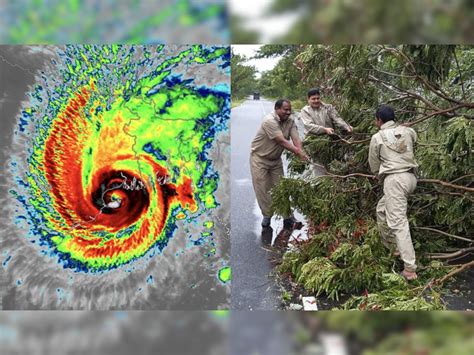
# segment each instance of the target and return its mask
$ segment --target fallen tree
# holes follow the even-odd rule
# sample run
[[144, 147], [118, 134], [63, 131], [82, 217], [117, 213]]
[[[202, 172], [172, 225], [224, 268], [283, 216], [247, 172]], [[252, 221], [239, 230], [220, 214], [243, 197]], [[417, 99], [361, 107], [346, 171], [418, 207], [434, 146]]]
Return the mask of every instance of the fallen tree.
[[[296, 58], [294, 64], [300, 71], [302, 80], [309, 86], [323, 87], [324, 100], [335, 104], [339, 112], [355, 129], [352, 135], [319, 136], [306, 138], [303, 146], [314, 162], [307, 164], [290, 157], [290, 176], [282, 180], [272, 193], [276, 212], [282, 214], [290, 208], [295, 208], [308, 218], [310, 239], [297, 245], [285, 254], [278, 270], [282, 273], [290, 273], [295, 281], [316, 294], [324, 294], [331, 298], [338, 298], [342, 292], [353, 296], [342, 307], [348, 309], [388, 309], [413, 310], [446, 308], [441, 296], [442, 288], [451, 277], [472, 266], [473, 240], [473, 221], [472, 216], [474, 193], [472, 152], [474, 95], [474, 50], [472, 46], [437, 46], [433, 45], [393, 46], [372, 45], [366, 46], [330, 46], [312, 45], [306, 47]], [[382, 194], [382, 186], [369, 171], [367, 160], [370, 137], [375, 133], [374, 114], [376, 107], [383, 103], [388, 103], [395, 107], [398, 121], [415, 129], [419, 138], [415, 153], [420, 166], [417, 190], [409, 200], [408, 216], [419, 266], [419, 279], [409, 284], [397, 273], [400, 268], [397, 260], [381, 243], [375, 220], [375, 207]], [[312, 171], [323, 166], [328, 170], [324, 176], [317, 176]]]

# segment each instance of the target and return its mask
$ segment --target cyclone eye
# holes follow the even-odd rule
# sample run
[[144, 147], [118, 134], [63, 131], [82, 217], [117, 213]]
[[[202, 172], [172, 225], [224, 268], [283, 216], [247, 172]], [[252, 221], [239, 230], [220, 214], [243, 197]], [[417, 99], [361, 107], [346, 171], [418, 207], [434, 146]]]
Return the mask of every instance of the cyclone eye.
[[125, 209], [128, 214], [132, 212], [141, 214], [146, 212], [149, 202], [149, 195], [147, 186], [140, 177], [124, 171], [113, 171], [105, 173], [98, 178], [100, 182], [99, 187], [94, 189], [91, 198], [94, 205], [97, 209], [98, 213], [109, 214], [119, 213], [120, 209]]

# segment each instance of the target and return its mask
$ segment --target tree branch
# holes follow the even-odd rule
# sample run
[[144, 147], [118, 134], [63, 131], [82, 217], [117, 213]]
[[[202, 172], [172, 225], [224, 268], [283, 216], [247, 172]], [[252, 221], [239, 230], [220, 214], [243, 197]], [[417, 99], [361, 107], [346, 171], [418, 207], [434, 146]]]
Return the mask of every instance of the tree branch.
[[341, 179], [345, 179], [351, 177], [363, 177], [371, 179], [377, 179], [377, 177], [373, 175], [371, 175], [360, 173], [354, 173], [346, 175], [336, 175], [331, 173], [327, 173], [327, 177], [328, 176]]
[[474, 247], [469, 247], [467, 248], [459, 249], [453, 252], [449, 253], [448, 252], [444, 253], [428, 253], [427, 255], [429, 259], [451, 259], [460, 256], [464, 256], [464, 254], [468, 253], [474, 250]]
[[474, 176], [474, 174], [467, 174], [469, 175], [465, 175], [457, 178], [451, 181], [450, 182], [450, 183], [454, 183], [454, 182], [458, 181], [467, 177], [471, 177]]
[[309, 164], [323, 169], [326, 170], [326, 174], [324, 175], [317, 176], [316, 179], [326, 177], [331, 177], [341, 179], [345, 179], [351, 177], [363, 177], [371, 179], [376, 179], [378, 178], [374, 175], [370, 175], [361, 173], [354, 173], [346, 175], [339, 175], [333, 174], [327, 171], [326, 167], [323, 165], [309, 161]]
[[410, 97], [409, 95], [402, 95], [400, 96], [399, 96], [393, 99], [391, 99], [385, 102], [388, 104], [390, 103], [404, 100]]
[[407, 55], [398, 49], [392, 48], [387, 48], [386, 50], [393, 53], [398, 53], [405, 61], [410, 66], [413, 73], [428, 89], [436, 95], [450, 102], [467, 107], [474, 107], [474, 103], [464, 102], [454, 99], [448, 96], [444, 91], [433, 86], [434, 85], [420, 75], [418, 73], [413, 63]]
[[414, 75], [408, 75], [400, 74], [389, 72], [379, 69], [378, 69], [373, 65], [371, 65], [371, 69], [365, 69], [368, 70], [374, 70], [380, 73], [385, 74], [391, 76], [393, 76], [403, 78], [415, 78], [418, 76]]
[[[447, 109], [435, 111], [416, 120], [404, 123], [402, 124], [405, 126], [411, 127], [412, 126], [426, 120], [427, 119], [437, 115], [444, 115], [449, 112], [454, 111], [460, 108], [467, 107], [464, 105], [456, 105], [458, 106], [451, 107]], [[455, 116], [451, 116], [449, 117], [453, 117]]]
[[399, 87], [392, 84], [388, 84], [380, 79], [372, 75], [368, 75], [369, 80], [374, 81], [379, 83], [386, 88], [392, 91], [394, 91], [398, 93], [404, 93], [410, 97], [416, 98], [424, 103], [429, 107], [432, 109], [440, 111], [442, 109], [431, 102], [420, 95], [405, 89], [403, 89]]
[[446, 275], [441, 278], [434, 281], [434, 283], [439, 284], [437, 285], [442, 285], [446, 280], [459, 273], [474, 266], [474, 260], [471, 261], [452, 271]]
[[331, 135], [334, 136], [338, 137], [338, 140], [332, 141], [334, 142], [338, 142], [340, 141], [349, 145], [370, 142], [371, 138], [360, 140], [353, 141], [347, 140], [343, 138], [339, 135], [334, 133], [334, 134]]
[[474, 242], [474, 240], [451, 234], [437, 229], [425, 227], [412, 227], [412, 229], [426, 230], [434, 232], [451, 237], [456, 239], [465, 241], [470, 242]]
[[[417, 181], [420, 183], [429, 183], [438, 184], [450, 188], [462, 190], [468, 192], [474, 192], [474, 188], [458, 185], [452, 184], [444, 181], [433, 179], [418, 179]], [[363, 177], [376, 180], [378, 178], [374, 175], [359, 173], [354, 173], [346, 175], [338, 175], [327, 172], [326, 175], [318, 176], [318, 177], [332, 177], [336, 178], [343, 179], [351, 177]], [[326, 169], [326, 167], [320, 164], [315, 163], [310, 161], [309, 164], [322, 168]]]
[[455, 189], [457, 189], [469, 192], [474, 192], [474, 188], [452, 184], [444, 181], [433, 179], [418, 179], [418, 182], [421, 183], [432, 183], [441, 185], [447, 187]]
[[466, 96], [464, 84], [464, 81], [462, 77], [462, 74], [458, 60], [456, 52], [456, 50], [454, 50], [454, 57], [457, 67], [459, 73], [459, 77], [461, 85], [461, 87], [463, 95], [463, 99], [466, 100]]

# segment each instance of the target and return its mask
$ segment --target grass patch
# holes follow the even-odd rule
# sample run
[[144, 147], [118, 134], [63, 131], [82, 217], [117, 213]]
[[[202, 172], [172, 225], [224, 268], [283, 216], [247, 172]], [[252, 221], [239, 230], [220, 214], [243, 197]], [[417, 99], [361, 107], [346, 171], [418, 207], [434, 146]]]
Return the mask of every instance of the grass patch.
[[231, 103], [231, 108], [234, 108], [242, 104], [245, 99], [238, 99], [232, 98]]

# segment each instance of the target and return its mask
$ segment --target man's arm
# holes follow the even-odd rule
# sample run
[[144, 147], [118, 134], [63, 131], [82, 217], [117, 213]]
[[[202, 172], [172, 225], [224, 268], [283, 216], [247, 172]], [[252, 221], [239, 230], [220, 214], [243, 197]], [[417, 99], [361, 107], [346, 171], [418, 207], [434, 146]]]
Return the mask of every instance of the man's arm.
[[309, 134], [314, 134], [318, 135], [327, 133], [326, 131], [326, 127], [321, 126], [314, 123], [312, 118], [309, 113], [303, 110], [302, 109], [300, 115], [301, 121], [302, 121], [306, 131]]
[[349, 132], [352, 132], [353, 128], [351, 125], [350, 125], [340, 117], [336, 109], [331, 105], [329, 105], [328, 112], [328, 114], [333, 123], [340, 128]]
[[[299, 143], [299, 147], [295, 145], [290, 143], [289, 141], [284, 138], [283, 134], [281, 134], [274, 138], [274, 141], [283, 147], [287, 150], [293, 153], [299, 157], [301, 159], [305, 161], [309, 160], [308, 156], [305, 154], [301, 148], [301, 140]], [[292, 136], [292, 141], [295, 142], [293, 141], [293, 137]]]
[[[270, 139], [274, 140], [278, 144], [282, 146], [286, 149], [295, 154], [304, 160], [308, 160], [308, 158], [301, 148], [301, 141], [298, 147], [290, 143], [283, 135], [283, 133], [275, 120], [267, 120], [263, 122], [262, 127], [264, 131]], [[293, 126], [290, 132], [290, 136], [292, 137], [298, 134], [295, 124], [293, 122]]]
[[372, 173], [377, 174], [378, 174], [381, 162], [380, 161], [379, 154], [379, 150], [380, 148], [378, 144], [375, 136], [373, 136], [370, 143], [369, 150], [369, 155], [368, 159], [370, 168]]

